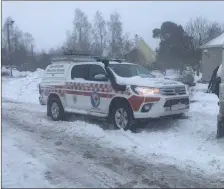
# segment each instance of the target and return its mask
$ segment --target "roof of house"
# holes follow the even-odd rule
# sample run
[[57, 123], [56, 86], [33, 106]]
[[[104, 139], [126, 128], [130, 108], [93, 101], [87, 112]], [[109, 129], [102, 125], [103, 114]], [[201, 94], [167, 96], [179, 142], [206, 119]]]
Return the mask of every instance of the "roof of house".
[[132, 49], [125, 54], [127, 54], [131, 52], [136, 49], [140, 51], [146, 58], [149, 63], [154, 62], [156, 59], [156, 55], [154, 51], [149, 47], [143, 39], [144, 38], [139, 38], [139, 39]]
[[201, 46], [200, 48], [204, 49], [205, 48], [220, 47], [224, 47], [224, 33], [222, 33], [222, 34], [208, 42]]

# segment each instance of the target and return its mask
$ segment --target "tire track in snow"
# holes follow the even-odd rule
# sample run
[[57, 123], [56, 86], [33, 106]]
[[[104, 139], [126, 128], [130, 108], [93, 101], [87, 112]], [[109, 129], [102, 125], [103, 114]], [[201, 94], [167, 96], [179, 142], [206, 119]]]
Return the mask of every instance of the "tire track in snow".
[[[48, 162], [49, 169], [54, 171], [51, 181], [58, 183], [59, 181], [65, 184], [73, 179], [71, 175], [75, 174], [71, 169], [75, 158], [77, 158], [76, 163], [80, 162], [84, 162], [95, 165], [94, 168], [90, 166], [91, 170], [86, 169], [87, 173], [89, 170], [93, 177], [97, 175], [102, 180], [107, 179], [106, 185], [114, 186], [143, 187], [188, 187], [192, 186], [197, 187], [210, 187], [222, 186], [222, 182], [218, 181], [214, 178], [206, 178], [202, 175], [193, 173], [189, 170], [182, 171], [172, 165], [168, 165], [155, 163], [148, 163], [142, 157], [138, 157], [134, 154], [126, 153], [124, 149], [119, 149], [115, 148], [101, 139], [86, 135], [84, 130], [77, 132], [79, 130], [75, 130], [71, 133], [59, 126], [61, 123], [66, 127], [70, 127], [72, 123], [60, 122], [52, 122], [43, 117], [43, 112], [29, 112], [31, 107], [23, 108], [19, 104], [12, 107], [4, 107], [8, 103], [3, 103], [3, 119], [6, 119], [13, 123], [17, 129], [30, 135], [33, 141], [36, 137], [36, 142], [44, 149], [45, 153], [51, 154], [56, 159], [54, 164], [52, 165]], [[61, 174], [56, 174], [59, 170], [56, 165], [58, 161], [65, 163], [61, 165], [63, 170]], [[55, 143], [59, 141], [63, 142], [60, 145], [55, 148]], [[30, 149], [35, 157], [35, 149]], [[96, 173], [103, 170], [102, 174], [96, 175]], [[109, 172], [107, 175], [104, 179], [103, 174]], [[24, 146], [24, 150], [27, 150], [28, 146]], [[48, 173], [46, 173], [48, 179], [50, 178]], [[29, 143], [26, 142], [22, 145], [29, 144]], [[125, 180], [121, 180], [121, 178], [125, 178]]]

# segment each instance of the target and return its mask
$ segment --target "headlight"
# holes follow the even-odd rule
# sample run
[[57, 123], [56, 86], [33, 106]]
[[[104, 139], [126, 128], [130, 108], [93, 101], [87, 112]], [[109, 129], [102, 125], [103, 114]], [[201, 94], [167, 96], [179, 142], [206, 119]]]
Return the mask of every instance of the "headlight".
[[145, 87], [131, 86], [132, 90], [139, 95], [155, 95], [160, 94], [160, 89], [157, 88]]

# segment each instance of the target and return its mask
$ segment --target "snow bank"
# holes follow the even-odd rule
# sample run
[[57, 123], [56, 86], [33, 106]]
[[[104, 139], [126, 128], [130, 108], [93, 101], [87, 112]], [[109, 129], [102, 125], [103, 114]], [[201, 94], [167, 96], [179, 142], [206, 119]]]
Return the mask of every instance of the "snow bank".
[[31, 74], [33, 73], [29, 71], [21, 71], [21, 72], [17, 70], [13, 70], [12, 73], [13, 73], [13, 77], [25, 77], [30, 75]]
[[[32, 73], [33, 72], [27, 71], [21, 71], [21, 72], [14, 68], [15, 69], [12, 69], [13, 78], [14, 77], [25, 77]], [[10, 74], [10, 72], [11, 72], [9, 68], [7, 68], [4, 66], [2, 66], [1, 71], [1, 73], [6, 73]]]
[[3, 79], [4, 82], [2, 84], [2, 96], [3, 98], [13, 100], [19, 102], [38, 103], [39, 103], [38, 99], [39, 95], [38, 89], [38, 85], [40, 82], [44, 72], [44, 70], [38, 69], [37, 71], [29, 73], [27, 77], [23, 78], [17, 78], [15, 79], [11, 78]]

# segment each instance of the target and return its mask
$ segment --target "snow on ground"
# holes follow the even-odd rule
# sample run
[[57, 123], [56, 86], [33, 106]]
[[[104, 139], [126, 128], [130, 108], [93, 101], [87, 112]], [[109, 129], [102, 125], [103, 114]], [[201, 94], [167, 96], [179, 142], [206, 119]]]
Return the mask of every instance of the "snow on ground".
[[23, 71], [21, 72], [17, 70], [13, 70], [12, 73], [13, 73], [13, 77], [25, 77], [31, 74], [33, 73], [29, 71]]
[[29, 73], [27, 77], [23, 78], [2, 78], [3, 81], [2, 86], [2, 96], [7, 99], [13, 100], [19, 102], [25, 102], [34, 103], [38, 103], [39, 94], [38, 90], [38, 84], [40, 83], [44, 70], [39, 69], [35, 72], [33, 72]]
[[[104, 130], [97, 125], [91, 124], [87, 122], [79, 121], [62, 122], [58, 123], [52, 122], [54, 129], [61, 129], [71, 134], [75, 132], [81, 135], [91, 136], [97, 138], [107, 141], [120, 148], [124, 148], [132, 153], [135, 149], [135, 152], [146, 159], [153, 154], [157, 157], [157, 161], [161, 161], [170, 164], [175, 164], [183, 168], [189, 166], [193, 169], [199, 169], [208, 174], [217, 173], [224, 173], [224, 140], [216, 140], [216, 118], [218, 111], [218, 107], [217, 105], [218, 99], [215, 95], [204, 93], [206, 89], [207, 85], [203, 84], [197, 84], [193, 98], [194, 102], [191, 105], [190, 111], [187, 119], [181, 119], [177, 120], [169, 119], [152, 120], [146, 128], [138, 129], [137, 133], [133, 133], [129, 132]], [[38, 91], [37, 84], [39, 83], [42, 72], [40, 70], [31, 74], [26, 78], [21, 79], [3, 80], [2, 91], [3, 98], [5, 98], [21, 102], [33, 103], [38, 104]], [[52, 121], [45, 120], [45, 116], [40, 120], [41, 124], [48, 125]], [[41, 112], [45, 110], [44, 106], [33, 105], [34, 107], [38, 106]]]
[[2, 185], [3, 188], [26, 188], [31, 186], [40, 187], [52, 187], [43, 177], [43, 173], [46, 168], [43, 164], [29, 154], [26, 153], [22, 151], [18, 148], [19, 143], [13, 139], [13, 132], [11, 136], [4, 137], [4, 133], [3, 132], [2, 147], [2, 178], [3, 182]]
[[[18, 71], [18, 70], [14, 68], [15, 69], [12, 69], [13, 78], [14, 77], [25, 77], [29, 75], [29, 74], [33, 72], [27, 71]], [[9, 73], [10, 75], [10, 69], [5, 67], [4, 65], [1, 69], [2, 74], [4, 72], [5, 73]]]

